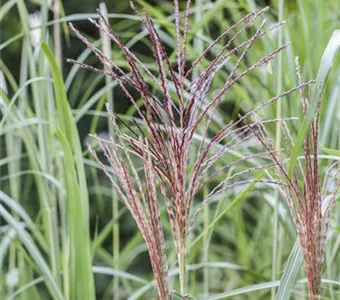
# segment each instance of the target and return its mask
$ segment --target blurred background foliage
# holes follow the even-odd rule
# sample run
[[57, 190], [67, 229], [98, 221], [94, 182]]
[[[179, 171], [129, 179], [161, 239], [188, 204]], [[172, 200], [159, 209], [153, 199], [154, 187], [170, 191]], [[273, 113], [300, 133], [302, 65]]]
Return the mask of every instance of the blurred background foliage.
[[[106, 4], [113, 29], [150, 68], [154, 67], [149, 41], [141, 34], [143, 28], [126, 1], [69, 0], [60, 2], [62, 6], [60, 39], [56, 38], [53, 25], [54, 16], [52, 6], [46, 1], [1, 0], [0, 17], [1, 22], [0, 45], [1, 49], [0, 68], [5, 76], [6, 88], [1, 86], [11, 100], [17, 94], [18, 98], [6, 120], [1, 137], [1, 191], [21, 206], [47, 240], [55, 225], [55, 240], [62, 239], [64, 227], [61, 214], [66, 180], [60, 152], [61, 148], [53, 131], [55, 126], [25, 125], [28, 119], [53, 122], [54, 95], [49, 81], [41, 83], [33, 78], [49, 76], [47, 64], [38, 45], [32, 46], [29, 34], [32, 30], [18, 7], [30, 14], [39, 12], [46, 22], [40, 25], [44, 34], [39, 38], [55, 50], [57, 40], [61, 47], [60, 61], [68, 99], [79, 131], [89, 195], [91, 247], [94, 265], [107, 267], [122, 273], [107, 274], [98, 272], [95, 277], [97, 299], [125, 299], [153, 279], [145, 246], [131, 217], [112, 190], [111, 185], [102, 172], [97, 169], [86, 150], [89, 132], [108, 135], [108, 124], [104, 107], [108, 91], [112, 93], [115, 112], [128, 119], [134, 112], [120, 90], [102, 76], [75, 68], [66, 63], [66, 58], [78, 58], [86, 52], [85, 47], [69, 33], [65, 24], [70, 20], [90, 40], [100, 46], [100, 36], [97, 29], [86, 19], [94, 15], [101, 2]], [[255, 45], [248, 58], [253, 62], [265, 53], [269, 53], [279, 44], [290, 41], [291, 45], [282, 55], [279, 64], [276, 60], [265, 68], [253, 73], [236, 85], [224, 100], [217, 114], [224, 125], [272, 96], [296, 85], [294, 57], [299, 56], [304, 78], [308, 80], [316, 77], [322, 53], [333, 31], [340, 27], [340, 0], [274, 0], [270, 1], [238, 0], [227, 1], [197, 0], [192, 2], [195, 10], [191, 18], [194, 46], [189, 55], [195, 58], [202, 48], [249, 12], [270, 5], [270, 9], [266, 16], [270, 25], [282, 20], [286, 20], [281, 39], [277, 31]], [[213, 226], [214, 233], [201, 240], [190, 250], [188, 263], [198, 268], [190, 273], [190, 293], [200, 295], [245, 287], [249, 289], [235, 294], [231, 299], [274, 299], [270, 288], [255, 292], [251, 285], [261, 282], [273, 282], [280, 279], [284, 266], [295, 240], [295, 232], [285, 204], [268, 186], [259, 186], [249, 192]], [[13, 234], [10, 245], [4, 243], [9, 231], [7, 220], [2, 223], [1, 289], [0, 295], [7, 299], [59, 299], [41, 283], [26, 285], [42, 275], [39, 263], [27, 249], [25, 243]], [[323, 99], [321, 118], [321, 143], [329, 148], [340, 149], [340, 105], [339, 58], [329, 76]], [[174, 54], [174, 42], [171, 27], [173, 12], [172, 0], [137, 1], [138, 5], [144, 6], [157, 23], [170, 53]], [[339, 234], [340, 210], [338, 202], [332, 218], [330, 238], [326, 253], [325, 278], [340, 280]], [[207, 229], [213, 220], [241, 193], [242, 189], [235, 189], [208, 207], [200, 216], [192, 236], [192, 240]], [[293, 95], [282, 103], [279, 115], [296, 116], [299, 110]], [[55, 209], [51, 229], [46, 229], [43, 201]], [[324, 290], [325, 299], [340, 299], [339, 288], [331, 285]], [[305, 285], [298, 285], [294, 291], [294, 299], [304, 299], [306, 292]], [[50, 243], [42, 253], [52, 270], [53, 257]], [[113, 45], [111, 58], [124, 67], [121, 52]], [[263, 112], [266, 118], [278, 116], [278, 108], [272, 105]], [[95, 56], [90, 54], [85, 60], [89, 65], [100, 66]], [[63, 247], [58, 246], [55, 255], [59, 265], [63, 259]], [[228, 70], [224, 70], [215, 80], [215, 86], [219, 86]], [[138, 299], [153, 299], [155, 293], [149, 292]], [[26, 287], [18, 297], [10, 297], [21, 287]], [[167, 246], [170, 256], [174, 255], [170, 241]], [[28, 153], [30, 145], [35, 145], [32, 154]], [[12, 270], [20, 270], [20, 275], [15, 276]], [[46, 159], [46, 168], [38, 164]], [[17, 213], [11, 212], [16, 220], [20, 219]], [[213, 130], [217, 131], [220, 126], [217, 122]], [[244, 152], [251, 153], [251, 144]], [[33, 167], [34, 155], [38, 166]], [[180, 0], [181, 6], [185, 7], [185, 0]], [[41, 179], [35, 178], [38, 173], [43, 175]], [[139, 276], [135, 281], [128, 276]], [[34, 231], [29, 231], [35, 241]], [[75, 212], [72, 218], [80, 218]], [[31, 140], [26, 143], [24, 135]], [[281, 201], [276, 206], [276, 197]], [[292, 129], [299, 129], [296, 123]], [[323, 160], [324, 168], [328, 162]], [[205, 266], [195, 265], [200, 262]]]

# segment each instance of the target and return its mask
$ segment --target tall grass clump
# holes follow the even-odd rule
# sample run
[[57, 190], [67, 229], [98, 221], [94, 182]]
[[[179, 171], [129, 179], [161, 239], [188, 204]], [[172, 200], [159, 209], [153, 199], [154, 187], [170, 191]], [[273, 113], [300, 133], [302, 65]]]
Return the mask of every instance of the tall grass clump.
[[[59, 65], [51, 49], [44, 41], [48, 39], [47, 23], [49, 6], [46, 0], [41, 2], [41, 12], [30, 14], [24, 1], [8, 1], [5, 7], [1, 6], [1, 19], [4, 8], [10, 9], [14, 4], [17, 9], [19, 29], [23, 31], [15, 38], [22, 37], [22, 49], [20, 77], [18, 82], [14, 75], [16, 70], [8, 69], [1, 56], [0, 64], [9, 88], [4, 91], [2, 83], [0, 90], [0, 102], [1, 118], [0, 122], [1, 166], [0, 218], [1, 222], [0, 261], [1, 277], [0, 298], [13, 299], [17, 298], [38, 299], [95, 299], [95, 289], [92, 265], [89, 217], [89, 198], [80, 137], [71, 109]], [[1, 51], [8, 46], [6, 42], [1, 44]], [[7, 237], [7, 229], [12, 234]]]
[[[276, 184], [276, 180], [251, 179], [249, 175], [254, 171], [270, 167], [273, 163], [247, 167], [217, 184], [204, 196], [195, 212], [192, 211], [194, 199], [200, 197], [200, 193], [207, 182], [225, 170], [240, 163], [250, 162], [255, 158], [265, 158], [270, 153], [275, 157], [277, 150], [268, 150], [236, 159], [231, 154], [228, 162], [220, 168], [212, 170], [212, 166], [222, 158], [231, 153], [246, 141], [255, 140], [253, 130], [266, 123], [281, 122], [281, 118], [242, 125], [242, 121], [253, 117], [263, 107], [308, 84], [302, 83], [297, 87], [273, 98], [247, 113], [235, 121], [223, 126], [216, 134], [209, 129], [215, 121], [215, 111], [230, 89], [237, 84], [250, 72], [261, 67], [274, 59], [279, 52], [286, 48], [288, 43], [255, 61], [248, 57], [253, 45], [265, 35], [283, 24], [281, 23], [267, 27], [264, 19], [258, 26], [256, 22], [269, 8], [250, 13], [219, 36], [196, 58], [188, 57], [187, 50], [191, 47], [190, 22], [190, 0], [186, 4], [182, 20], [178, 1], [174, 0], [175, 19], [174, 34], [176, 41], [176, 58], [172, 59], [158, 34], [157, 27], [145, 11], [141, 11], [132, 4], [148, 33], [157, 71], [150, 70], [121, 40], [114, 32], [104, 16], [98, 11], [100, 22], [89, 20], [112, 40], [125, 56], [127, 69], [119, 67], [117, 63], [96, 47], [70, 23], [71, 31], [93, 52], [104, 67], [100, 69], [71, 59], [67, 60], [89, 70], [109, 76], [118, 83], [126, 98], [131, 102], [137, 113], [131, 125], [119, 117], [107, 106], [114, 130], [113, 135], [109, 140], [93, 135], [98, 147], [89, 147], [91, 153], [107, 175], [136, 222], [146, 243], [160, 299], [169, 299], [171, 294], [168, 278], [168, 267], [164, 239], [164, 225], [160, 218], [160, 201], [165, 203], [176, 253], [179, 270], [179, 289], [183, 297], [186, 293], [185, 265], [186, 267], [187, 236], [199, 211], [218, 194], [236, 185], [257, 181]], [[222, 86], [213, 87], [213, 78], [227, 65], [231, 66], [230, 71]], [[104, 161], [110, 164], [114, 173], [109, 172]], [[251, 33], [251, 37], [244, 39], [245, 33]], [[212, 54], [213, 58], [207, 62], [206, 57]], [[193, 72], [199, 67], [204, 68], [198, 72]], [[138, 103], [138, 99], [142, 100], [142, 107]], [[157, 89], [151, 89], [152, 83]]]
[[[321, 176], [320, 168], [321, 160], [318, 153], [319, 141], [319, 123], [322, 92], [321, 86], [314, 82], [314, 87], [301, 87], [299, 95], [302, 113], [302, 117], [305, 118], [313, 100], [313, 89], [317, 94], [317, 99], [316, 113], [303, 140], [303, 155], [299, 157], [295, 167], [292, 172], [292, 176], [289, 175], [289, 169], [286, 164], [291, 155], [291, 150], [294, 143], [294, 136], [286, 122], [282, 122], [282, 130], [283, 140], [282, 142], [285, 146], [285, 152], [274, 152], [275, 149], [268, 140], [267, 130], [262, 126], [255, 134], [268, 152], [275, 167], [276, 175], [270, 176], [271, 180], [278, 180], [278, 186], [287, 202], [290, 209], [297, 232], [302, 251], [304, 265], [307, 277], [309, 300], [321, 299], [321, 282], [326, 240], [329, 226], [330, 215], [340, 187], [340, 165], [338, 160], [330, 165], [326, 172], [325, 176]], [[298, 60], [296, 58], [296, 69], [299, 82], [302, 83], [302, 77]]]

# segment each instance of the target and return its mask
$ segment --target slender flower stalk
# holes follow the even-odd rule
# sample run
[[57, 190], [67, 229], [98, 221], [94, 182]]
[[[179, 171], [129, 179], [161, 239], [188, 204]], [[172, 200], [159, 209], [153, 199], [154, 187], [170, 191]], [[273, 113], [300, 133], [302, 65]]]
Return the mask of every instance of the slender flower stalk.
[[[111, 166], [117, 181], [109, 171], [94, 149], [90, 148], [91, 153], [102, 167], [134, 218], [142, 234], [147, 245], [160, 299], [170, 298], [167, 276], [167, 266], [162, 224], [159, 217], [161, 198], [165, 203], [176, 253], [179, 270], [180, 294], [185, 296], [185, 264], [187, 235], [199, 211], [217, 194], [236, 185], [250, 183], [249, 179], [233, 182], [235, 178], [265, 167], [259, 166], [246, 169], [226, 179], [214, 188], [201, 203], [196, 211], [192, 213], [192, 203], [207, 178], [211, 178], [216, 162], [246, 141], [255, 138], [248, 125], [241, 126], [243, 120], [253, 117], [261, 108], [310, 83], [302, 83], [297, 87], [269, 100], [246, 114], [234, 123], [227, 124], [215, 134], [211, 132], [210, 125], [216, 121], [216, 109], [230, 89], [250, 72], [266, 64], [289, 45], [283, 45], [255, 62], [251, 63], [245, 59], [255, 43], [264, 35], [282, 25], [281, 23], [268, 27], [264, 19], [258, 27], [254, 24], [269, 8], [250, 13], [237, 23], [229, 28], [203, 51], [191, 64], [187, 55], [191, 40], [189, 31], [190, 1], [187, 1], [183, 20], [181, 20], [178, 0], [174, 0], [175, 21], [176, 59], [171, 60], [159, 35], [157, 27], [149, 16], [132, 5], [148, 32], [155, 61], [156, 70], [150, 69], [128, 48], [114, 32], [103, 15], [98, 11], [100, 22], [89, 20], [104, 33], [120, 48], [126, 59], [128, 71], [124, 70], [99, 49], [94, 46], [70, 23], [71, 30], [97, 57], [103, 65], [103, 70], [70, 59], [67, 61], [92, 71], [110, 76], [116, 81], [137, 112], [137, 117], [132, 118], [132, 124], [121, 119], [108, 109], [115, 131], [115, 139], [108, 140], [94, 136], [105, 158]], [[229, 74], [217, 92], [212, 87], [214, 77], [222, 68], [227, 68]], [[228, 168], [238, 163], [246, 163], [257, 157], [265, 158], [268, 154], [268, 150], [255, 155], [234, 161], [224, 167]], [[203, 131], [199, 141], [196, 138], [199, 126]], [[256, 122], [258, 123], [279, 122], [283, 121], [282, 119]], [[253, 32], [250, 38], [242, 40], [246, 32]], [[189, 164], [189, 155], [194, 155], [193, 164]], [[206, 58], [207, 54], [215, 56], [210, 62]], [[137, 103], [138, 99], [142, 99], [142, 108]], [[273, 183], [273, 180], [258, 180]], [[200, 72], [192, 72], [199, 67]], [[193, 73], [199, 74], [191, 79]], [[125, 128], [125, 134], [121, 128]]]
[[[311, 123], [309, 132], [304, 139], [303, 156], [303, 160], [298, 161], [297, 165], [293, 173], [292, 177], [289, 177], [285, 162], [285, 158], [272, 148], [267, 139], [266, 131], [262, 123], [260, 123], [261, 129], [255, 133], [268, 152], [275, 166], [276, 172], [280, 176], [280, 180], [286, 185], [278, 185], [288, 204], [295, 224], [303, 255], [304, 264], [307, 276], [309, 299], [314, 300], [320, 299], [322, 270], [325, 248], [325, 244], [332, 207], [337, 197], [338, 192], [340, 188], [340, 163], [337, 162], [329, 166], [323, 181], [320, 173], [319, 164], [318, 146], [319, 132], [319, 119], [321, 96], [319, 92], [319, 104], [314, 121]], [[301, 105], [304, 116], [311, 101], [311, 87], [307, 91], [301, 85], [300, 92]], [[289, 158], [293, 138], [291, 133], [283, 121], [283, 136], [286, 152]], [[302, 83], [302, 78], [298, 59], [296, 59], [296, 68], [299, 82]]]

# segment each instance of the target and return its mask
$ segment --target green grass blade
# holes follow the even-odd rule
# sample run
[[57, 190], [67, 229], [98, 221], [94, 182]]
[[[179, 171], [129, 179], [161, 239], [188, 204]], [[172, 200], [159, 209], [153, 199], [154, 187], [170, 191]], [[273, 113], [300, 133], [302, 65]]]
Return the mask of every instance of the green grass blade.
[[54, 56], [50, 48], [46, 43], [42, 43], [41, 47], [47, 58], [49, 62], [51, 68], [51, 72], [54, 84], [54, 89], [57, 105], [58, 123], [63, 133], [66, 137], [69, 142], [71, 147], [73, 150], [74, 156], [77, 172], [83, 204], [82, 208], [83, 214], [84, 219], [87, 220], [88, 216], [88, 191], [84, 167], [84, 163], [82, 154], [81, 143], [75, 121], [73, 116], [71, 110], [70, 106], [68, 102], [64, 84], [58, 65]]
[[41, 277], [39, 277], [23, 285], [18, 289], [7, 297], [7, 300], [12, 300], [17, 298], [17, 296], [24, 292], [28, 289], [33, 287], [42, 282], [43, 282], [43, 278]]
[[70, 242], [71, 276], [69, 277], [71, 281], [71, 299], [95, 299], [94, 282], [91, 266], [91, 262], [89, 225], [89, 213], [88, 190], [86, 180], [80, 139], [67, 97], [63, 80], [56, 60], [51, 50], [47, 44], [42, 43], [41, 47], [49, 62], [53, 81], [56, 100], [57, 112], [57, 116], [59, 127], [56, 131], [59, 140], [64, 152], [65, 179], [67, 187], [67, 213], [69, 241]]
[[[275, 287], [279, 284], [279, 281], [275, 281], [271, 282], [266, 282], [244, 287], [242, 288], [236, 289], [222, 293], [205, 298], [203, 299], [209, 300], [213, 300], [224, 299], [235, 296], [244, 294], [261, 290], [268, 289]], [[200, 298], [200, 299], [204, 300], [201, 298]]]
[[2, 136], [11, 132], [19, 129], [28, 127], [32, 125], [36, 125], [40, 123], [48, 124], [46, 123], [48, 122], [41, 122], [37, 119], [36, 118], [32, 118], [30, 119], [26, 119], [21, 121], [17, 123], [11, 124], [7, 126], [3, 127], [0, 125], [1, 130], [0, 135], [1, 136]]
[[321, 144], [319, 144], [320, 148], [326, 153], [330, 155], [339, 156], [340, 156], [340, 150], [335, 149], [331, 149], [326, 147]]
[[1, 190], [0, 192], [0, 201], [10, 208], [12, 212], [12, 214], [14, 213], [21, 217], [27, 227], [34, 235], [37, 240], [44, 251], [47, 251], [47, 245], [43, 237], [40, 232], [37, 228], [35, 224], [27, 213], [21, 205], [16, 201], [3, 192]]
[[16, 231], [17, 235], [32, 257], [36, 261], [37, 266], [45, 277], [46, 283], [49, 290], [54, 300], [55, 299], [62, 300], [64, 299], [60, 288], [56, 282], [54, 278], [48, 265], [37, 247], [29, 234], [18, 221], [14, 219], [4, 206], [0, 205], [0, 214], [3, 219]]
[[289, 300], [290, 298], [291, 291], [297, 281], [298, 273], [301, 267], [303, 262], [300, 245], [298, 241], [296, 241], [289, 256], [287, 263], [285, 267], [284, 272], [280, 280], [280, 284], [276, 296], [276, 300]]
[[8, 250], [10, 247], [11, 243], [14, 239], [16, 235], [16, 233], [14, 229], [12, 228], [7, 229], [9, 230], [4, 230], [3, 234], [2, 232], [2, 237], [0, 243], [0, 268], [2, 271], [4, 261], [7, 255]]
[[70, 246], [70, 266], [71, 294], [70, 299], [95, 299], [93, 276], [92, 274], [91, 265], [90, 241], [88, 231], [88, 220], [82, 218], [82, 206], [83, 202], [81, 196], [81, 192], [78, 180], [71, 146], [67, 139], [66, 135], [59, 129], [57, 129], [57, 135], [58, 137], [64, 152], [64, 162], [67, 190], [67, 216], [69, 236]]
[[[92, 271], [93, 269], [93, 273], [98, 274], [104, 275], [115, 276], [123, 278], [132, 281], [143, 284], [148, 284], [149, 282], [140, 277], [122, 271], [118, 271], [111, 268], [97, 266], [93, 266]], [[15, 298], [26, 290], [44, 281], [44, 277], [38, 277], [22, 286], [6, 298], [8, 300], [16, 299]]]
[[41, 48], [46, 56], [48, 60], [50, 65], [52, 78], [53, 80], [54, 88], [58, 109], [58, 115], [59, 125], [69, 141], [72, 141], [74, 126], [72, 123], [72, 119], [73, 119], [71, 111], [69, 108], [69, 106], [63, 80], [61, 75], [59, 69], [58, 65], [52, 52], [48, 45], [46, 43], [42, 43]]
[[116, 270], [112, 268], [97, 266], [93, 266], [93, 268], [92, 268], [94, 273], [104, 275], [108, 275], [122, 278], [137, 282], [143, 284], [147, 284], [150, 282], [138, 276], [133, 275], [129, 273], [122, 271]]
[[292, 175], [294, 167], [305, 137], [309, 129], [310, 125], [314, 118], [318, 105], [320, 92], [324, 89], [327, 77], [331, 69], [336, 56], [340, 48], [340, 30], [335, 30], [323, 54], [320, 65], [317, 77], [315, 86], [313, 92], [312, 100], [310, 104], [307, 112], [305, 116], [302, 124], [300, 128], [291, 153], [291, 158], [289, 163], [289, 167], [288, 171], [290, 176]]
[[24, 33], [23, 32], [19, 32], [21, 33], [17, 34], [4, 42], [0, 44], [0, 51], [4, 50], [7, 47], [18, 40], [24, 37]]
[[16, 0], [10, 0], [3, 4], [2, 5], [0, 9], [0, 21], [1, 21], [11, 8], [16, 4]]
[[62, 189], [63, 188], [59, 181], [55, 178], [47, 173], [41, 172], [42, 171], [30, 170], [24, 170], [16, 173], [12, 173], [6, 176], [1, 177], [1, 179], [16, 178], [23, 175], [33, 174], [33, 175], [41, 177], [45, 179], [51, 184], [58, 188]]
[[[234, 207], [242, 201], [250, 190], [253, 188], [256, 183], [257, 182], [252, 182], [254, 183], [249, 184], [233, 201], [210, 223], [209, 226], [206, 227], [203, 232], [201, 232], [199, 236], [191, 243], [190, 248], [192, 247], [203, 238], [207, 231], [211, 230], [221, 219], [222, 217]], [[259, 177], [261, 178], [264, 176], [262, 175]]]

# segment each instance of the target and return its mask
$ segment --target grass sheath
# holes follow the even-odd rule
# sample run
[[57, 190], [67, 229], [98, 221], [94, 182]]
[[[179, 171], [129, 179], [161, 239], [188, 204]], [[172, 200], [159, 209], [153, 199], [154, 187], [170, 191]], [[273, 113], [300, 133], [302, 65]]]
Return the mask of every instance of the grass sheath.
[[[131, 124], [121, 119], [107, 106], [114, 130], [115, 139], [104, 139], [95, 135], [93, 137], [99, 147], [88, 149], [107, 175], [136, 222], [146, 243], [160, 299], [171, 299], [171, 294], [168, 279], [168, 269], [163, 232], [164, 228], [160, 218], [160, 204], [162, 199], [166, 207], [179, 268], [180, 293], [183, 297], [186, 293], [185, 264], [187, 236], [198, 212], [217, 194], [238, 184], [242, 184], [253, 181], [236, 179], [268, 165], [247, 169], [227, 178], [213, 189], [201, 202], [196, 212], [192, 212], [193, 201], [201, 190], [212, 166], [244, 142], [254, 138], [253, 132], [267, 123], [285, 121], [280, 119], [265, 121], [257, 121], [253, 124], [241, 125], [243, 121], [250, 119], [263, 107], [309, 84], [300, 82], [299, 86], [273, 98], [247, 113], [236, 121], [223, 126], [217, 133], [213, 134], [210, 130], [218, 106], [230, 89], [250, 72], [266, 64], [289, 45], [283, 45], [254, 62], [247, 60], [253, 45], [267, 33], [282, 25], [282, 22], [268, 28], [264, 19], [258, 26], [257, 21], [269, 8], [250, 13], [219, 36], [194, 59], [187, 57], [187, 48], [191, 47], [192, 39], [190, 32], [190, 0], [186, 4], [182, 21], [178, 0], [174, 0], [176, 57], [173, 61], [161, 39], [157, 27], [145, 11], [141, 11], [132, 3], [132, 7], [148, 32], [157, 71], [149, 69], [121, 40], [114, 32], [104, 16], [98, 11], [100, 22], [89, 20], [116, 45], [124, 55], [129, 70], [122, 69], [107, 55], [93, 45], [70, 23], [70, 29], [99, 59], [104, 68], [100, 69], [69, 59], [69, 62], [95, 72], [107, 75], [117, 82], [126, 97], [135, 108], [137, 115]], [[213, 80], [216, 74], [228, 65], [230, 69], [227, 77], [217, 91], [213, 89]], [[225, 168], [252, 160], [252, 156], [230, 162]], [[188, 157], [194, 145], [196, 147], [194, 163], [189, 166]], [[99, 151], [114, 170], [114, 176], [108, 172]], [[257, 154], [257, 157], [266, 158], [269, 154], [276, 157], [271, 149]], [[202, 139], [198, 142], [193, 138], [198, 129], [203, 130]], [[273, 180], [261, 180], [257, 181], [284, 184]], [[157, 87], [156, 92], [150, 88], [149, 81]], [[252, 32], [252, 36], [245, 39], [245, 32]], [[138, 98], [142, 99], [142, 108], [137, 103]], [[314, 179], [310, 178], [306, 185], [311, 184]], [[213, 58], [208, 60], [205, 58], [214, 54]]]

